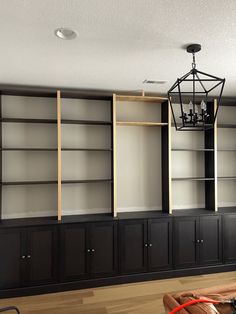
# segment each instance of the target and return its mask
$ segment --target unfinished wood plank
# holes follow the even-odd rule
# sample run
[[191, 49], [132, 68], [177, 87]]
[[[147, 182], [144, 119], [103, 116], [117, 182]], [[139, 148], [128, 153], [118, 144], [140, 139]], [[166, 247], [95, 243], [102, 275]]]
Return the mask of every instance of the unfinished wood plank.
[[58, 220], [61, 221], [62, 217], [62, 193], [61, 182], [62, 178], [61, 169], [61, 93], [59, 89], [57, 92], [57, 128], [58, 152]]
[[155, 103], [160, 104], [164, 101], [168, 100], [167, 98], [163, 97], [145, 96], [140, 96], [122, 95], [116, 95], [116, 101], [137, 101], [151, 103]]

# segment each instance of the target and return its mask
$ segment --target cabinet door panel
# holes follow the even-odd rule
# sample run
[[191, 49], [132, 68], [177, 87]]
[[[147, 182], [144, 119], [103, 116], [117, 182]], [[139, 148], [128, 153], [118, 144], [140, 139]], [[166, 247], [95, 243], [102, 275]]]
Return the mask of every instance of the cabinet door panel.
[[67, 225], [62, 227], [61, 242], [61, 249], [62, 269], [62, 280], [75, 280], [85, 278], [88, 276], [88, 263], [89, 253], [87, 253], [88, 244], [87, 241], [87, 225], [76, 224]]
[[18, 287], [22, 285], [24, 273], [24, 259], [20, 258], [24, 255], [24, 248], [22, 245], [24, 241], [23, 238], [24, 234], [18, 230], [0, 230], [0, 250], [1, 254], [0, 265], [0, 289]]
[[144, 245], [147, 244], [147, 220], [133, 220], [131, 221], [124, 221], [120, 223], [120, 227], [119, 231], [121, 250], [121, 269], [122, 273], [134, 273], [143, 272], [147, 270], [147, 247]]
[[221, 263], [222, 261], [222, 248], [221, 225], [221, 217], [219, 216], [207, 216], [205, 217], [200, 217], [200, 263], [203, 264], [214, 264]]
[[30, 228], [28, 232], [28, 250], [27, 254], [31, 256], [30, 258], [27, 258], [28, 268], [29, 268], [28, 275], [28, 281], [32, 284], [38, 284], [52, 282], [56, 281], [57, 269], [57, 262], [58, 264], [57, 255], [57, 247], [58, 243], [57, 234], [57, 229], [54, 227], [37, 227], [35, 228]]
[[223, 232], [224, 236], [223, 234], [224, 243], [223, 247], [224, 253], [223, 251], [224, 258], [224, 262], [229, 263], [235, 263], [236, 261], [236, 214], [225, 214], [223, 218], [224, 219]]
[[179, 217], [175, 218], [174, 235], [174, 261], [176, 268], [183, 268], [188, 267], [195, 266], [198, 262], [199, 249], [196, 243], [197, 239], [197, 235], [199, 234], [199, 222], [197, 217]]
[[89, 248], [91, 249], [90, 258], [90, 269], [91, 275], [96, 277], [115, 274], [117, 269], [117, 227], [116, 223], [111, 222], [107, 223], [97, 223], [91, 224], [89, 233], [90, 237], [89, 243]]
[[172, 223], [171, 219], [154, 219], [148, 221], [148, 242], [149, 244], [148, 251], [149, 271], [168, 269], [172, 267]]

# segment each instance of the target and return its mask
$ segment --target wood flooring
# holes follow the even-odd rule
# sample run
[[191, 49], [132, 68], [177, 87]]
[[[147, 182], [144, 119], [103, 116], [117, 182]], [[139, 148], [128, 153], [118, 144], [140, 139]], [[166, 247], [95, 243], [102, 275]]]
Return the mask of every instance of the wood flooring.
[[[153, 281], [132, 284], [128, 284], [98, 288], [81, 290], [35, 296], [6, 299], [0, 299], [0, 307], [15, 305], [20, 309], [21, 314], [110, 314], [165, 314], [162, 304], [162, 298], [165, 293], [170, 293], [184, 290], [202, 288], [214, 286], [222, 284], [232, 283], [236, 281], [236, 272], [222, 273], [179, 278]], [[9, 311], [8, 314], [16, 314]]]

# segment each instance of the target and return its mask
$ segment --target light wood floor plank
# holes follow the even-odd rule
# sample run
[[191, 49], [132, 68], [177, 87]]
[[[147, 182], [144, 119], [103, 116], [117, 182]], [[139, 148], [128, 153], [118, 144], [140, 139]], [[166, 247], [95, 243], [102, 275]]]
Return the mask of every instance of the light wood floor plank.
[[[229, 272], [216, 274], [195, 276], [180, 278], [154, 281], [98, 288], [72, 291], [35, 296], [4, 299], [0, 300], [0, 307], [14, 305], [18, 307], [22, 314], [110, 314], [164, 314], [164, 309], [162, 303], [162, 298], [165, 293], [174, 293], [178, 291], [189, 290], [210, 287], [223, 284], [232, 283], [236, 281], [236, 272]], [[16, 314], [13, 312], [7, 312], [10, 314]]]

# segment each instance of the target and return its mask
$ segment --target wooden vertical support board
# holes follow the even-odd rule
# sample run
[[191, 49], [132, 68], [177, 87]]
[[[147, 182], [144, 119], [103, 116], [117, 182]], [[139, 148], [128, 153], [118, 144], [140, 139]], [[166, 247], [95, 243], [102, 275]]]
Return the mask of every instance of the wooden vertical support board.
[[57, 94], [57, 137], [58, 145], [57, 143], [58, 155], [58, 220], [61, 221], [62, 217], [62, 197], [61, 178], [62, 180], [61, 169], [61, 93], [58, 89]]
[[[0, 122], [0, 149], [1, 147], [0, 152], [0, 181], [2, 184], [2, 122]], [[0, 221], [2, 218], [2, 185], [1, 183], [0, 192]], [[2, 119], [2, 96], [0, 93], [0, 119]]]
[[113, 109], [112, 107], [113, 113], [113, 138], [112, 143], [113, 141], [113, 207], [113, 217], [117, 217], [117, 169], [116, 160], [117, 156], [116, 143], [116, 96], [117, 95], [113, 94]]
[[[215, 121], [214, 128], [214, 166], [215, 168], [214, 173], [215, 195], [215, 212], [219, 211], [218, 210], [218, 183], [217, 179], [218, 175], [217, 164], [217, 151], [218, 147], [217, 142], [217, 116]], [[214, 99], [214, 115], [217, 111], [217, 99]]]
[[166, 101], [162, 103], [161, 108], [161, 116], [162, 122], [166, 122], [167, 124], [166, 126], [162, 127], [161, 132], [161, 140], [162, 162], [162, 211], [166, 213], [171, 213], [171, 193], [170, 195], [171, 183], [170, 179], [171, 171], [170, 167], [171, 145], [171, 133], [170, 106], [168, 101]]
[[[205, 140], [205, 148], [208, 149], [213, 149], [213, 151], [205, 151], [205, 177], [208, 178], [214, 178], [214, 180], [210, 181], [205, 181], [205, 206], [207, 210], [216, 211], [217, 211], [217, 204], [215, 196], [216, 194], [217, 184], [217, 180], [216, 182], [217, 176], [216, 165], [217, 161], [216, 150], [217, 150], [216, 143], [216, 123], [215, 123], [213, 128], [209, 129], [204, 132]], [[210, 115], [211, 121], [209, 122], [213, 122], [215, 111], [215, 102], [212, 101], [207, 103], [207, 108], [208, 114]]]

